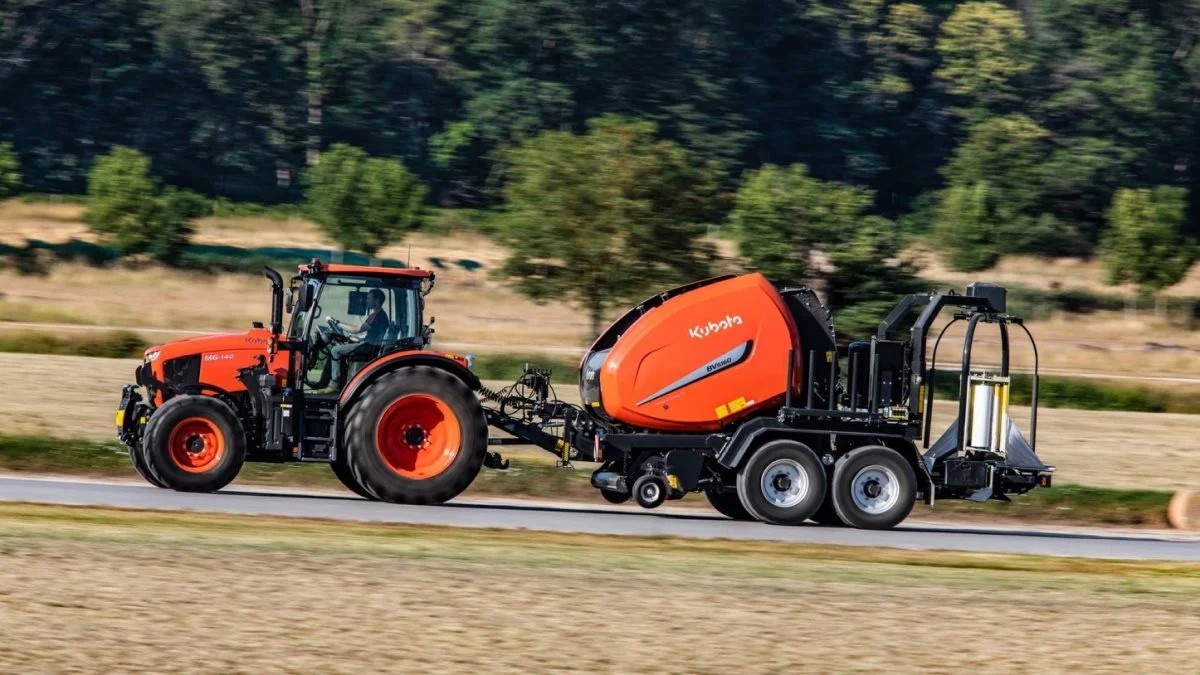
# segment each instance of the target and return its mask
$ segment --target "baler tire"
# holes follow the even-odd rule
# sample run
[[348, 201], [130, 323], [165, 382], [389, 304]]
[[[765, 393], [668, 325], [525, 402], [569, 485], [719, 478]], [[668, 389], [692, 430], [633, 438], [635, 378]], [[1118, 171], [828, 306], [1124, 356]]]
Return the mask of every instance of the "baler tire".
[[711, 487], [706, 487], [704, 493], [710, 504], [717, 512], [735, 521], [754, 521], [755, 517], [750, 514], [742, 504], [734, 488], [727, 488], [718, 490]]
[[[832, 502], [839, 518], [847, 525], [861, 529], [887, 530], [894, 527], [907, 518], [915, 503], [917, 481], [915, 472], [907, 460], [896, 450], [883, 446], [864, 446], [851, 451], [836, 463], [830, 488], [832, 492]], [[887, 484], [883, 487], [894, 490], [881, 506], [886, 509], [873, 514], [865, 503], [874, 497], [864, 493], [856, 500], [855, 491], [865, 488], [856, 484], [861, 480], [875, 480], [878, 489], [878, 478], [883, 478]]]
[[[186, 395], [172, 398], [153, 412], [143, 435], [141, 455], [148, 473], [156, 485], [183, 492], [215, 492], [225, 487], [236, 478], [244, 463], [246, 451], [245, 433], [237, 415], [226, 403], [212, 396]], [[202, 454], [199, 458], [189, 457], [194, 453], [183, 445], [197, 438], [202, 439], [202, 451], [207, 452], [209, 442], [216, 446], [211, 457]]]
[[[403, 504], [430, 504], [446, 502], [462, 493], [479, 474], [487, 452], [487, 425], [482, 406], [470, 388], [457, 377], [443, 369], [426, 366], [410, 366], [388, 373], [367, 385], [348, 413], [344, 436], [346, 462], [355, 481], [365, 490], [382, 501]], [[424, 454], [431, 443], [444, 445], [444, 450]]]
[[[752, 454], [739, 471], [737, 483], [737, 493], [741, 503], [748, 513], [763, 522], [778, 525], [799, 525], [811, 517], [821, 505], [827, 488], [826, 472], [816, 454], [805, 444], [789, 439], [781, 439], [766, 443]], [[773, 503], [764, 493], [763, 480], [776, 472], [780, 475], [796, 471], [796, 480], [803, 474], [805, 490], [792, 501], [792, 495], [786, 495], [786, 504]], [[777, 492], [784, 493], [790, 490], [793, 479], [787, 476], [788, 483], [787, 487], [773, 487]]]
[[601, 489], [599, 491], [602, 497], [610, 504], [622, 504], [628, 502], [632, 495], [630, 492], [621, 492], [614, 490]]
[[827, 490], [826, 496], [818, 510], [809, 518], [815, 523], [822, 526], [831, 527], [845, 527], [846, 523], [838, 515], [832, 503], [832, 490], [831, 487]]
[[343, 451], [336, 460], [330, 463], [331, 468], [334, 474], [343, 485], [346, 488], [358, 496], [371, 501], [380, 501], [378, 497], [374, 496], [355, 480], [352, 472], [345, 459], [345, 452]]

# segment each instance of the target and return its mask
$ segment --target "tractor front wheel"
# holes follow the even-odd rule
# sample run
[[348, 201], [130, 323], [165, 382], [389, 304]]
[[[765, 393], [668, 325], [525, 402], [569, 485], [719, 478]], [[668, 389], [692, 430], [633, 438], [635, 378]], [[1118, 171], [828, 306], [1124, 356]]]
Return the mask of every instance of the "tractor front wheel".
[[141, 459], [152, 483], [179, 491], [196, 492], [216, 492], [234, 480], [244, 463], [246, 448], [245, 434], [237, 416], [227, 404], [213, 397], [188, 395], [172, 398], [152, 414], [143, 436]]
[[408, 504], [428, 504], [448, 501], [466, 489], [479, 473], [487, 451], [487, 427], [482, 407], [472, 391], [461, 380], [444, 370], [425, 366], [412, 366], [391, 372], [370, 383], [348, 413], [345, 435], [347, 464], [355, 481], [373, 496], [388, 502]]

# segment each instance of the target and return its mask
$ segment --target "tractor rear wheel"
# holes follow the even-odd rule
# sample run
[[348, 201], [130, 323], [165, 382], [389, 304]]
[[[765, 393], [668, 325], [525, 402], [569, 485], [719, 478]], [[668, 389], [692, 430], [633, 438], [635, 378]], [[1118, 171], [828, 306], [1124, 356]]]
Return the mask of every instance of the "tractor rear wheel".
[[345, 435], [347, 464], [356, 482], [372, 495], [386, 502], [409, 504], [440, 503], [452, 499], [468, 487], [479, 473], [487, 451], [487, 427], [482, 407], [472, 391], [458, 378], [444, 370], [425, 366], [412, 366], [386, 374], [368, 385], [348, 414]]
[[148, 473], [156, 483], [178, 491], [197, 492], [216, 492], [234, 480], [244, 463], [246, 448], [245, 433], [237, 416], [227, 404], [213, 397], [188, 395], [172, 398], [152, 414], [143, 438], [142, 457]]
[[831, 483], [832, 501], [837, 514], [845, 524], [862, 529], [890, 529], [904, 520], [915, 505], [916, 475], [910, 463], [895, 450], [884, 446], [865, 446], [853, 450], [837, 462]]
[[805, 444], [790, 439], [782, 439], [766, 443], [752, 454], [738, 473], [737, 493], [743, 506], [749, 514], [764, 522], [780, 525], [799, 525], [813, 515], [821, 505], [827, 486], [825, 470], [815, 453]]
[[720, 488], [711, 486], [704, 489], [704, 493], [710, 504], [716, 511], [729, 518], [739, 521], [752, 521], [756, 519], [742, 505], [735, 488], [731, 487]]
[[341, 452], [336, 460], [332, 461], [330, 465], [334, 474], [347, 489], [359, 496], [365, 499], [373, 501], [379, 501], [379, 498], [372, 494], [356, 481], [345, 457], [346, 452]]

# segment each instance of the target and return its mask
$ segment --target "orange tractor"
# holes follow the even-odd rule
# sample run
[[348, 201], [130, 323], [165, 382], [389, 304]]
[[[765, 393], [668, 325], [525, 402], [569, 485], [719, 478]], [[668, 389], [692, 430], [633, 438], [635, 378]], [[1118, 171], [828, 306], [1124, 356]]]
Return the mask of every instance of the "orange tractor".
[[[597, 462], [591, 482], [610, 503], [633, 499], [646, 509], [700, 491], [721, 514], [783, 525], [804, 522], [883, 529], [901, 523], [918, 499], [1004, 499], [1049, 484], [1053, 470], [1036, 456], [1037, 346], [1019, 318], [1007, 313], [1004, 288], [973, 283], [966, 292], [905, 296], [869, 340], [838, 346], [830, 314], [809, 288], [778, 288], [757, 273], [703, 280], [658, 294], [620, 316], [594, 343], [580, 364], [580, 406], [554, 398], [548, 372], [528, 369], [512, 386], [493, 392], [471, 372], [471, 358], [427, 350], [432, 330], [423, 321], [424, 297], [435, 281], [428, 270], [326, 265], [315, 260], [299, 269], [286, 294], [280, 274], [266, 269], [273, 288], [272, 324], [240, 334], [179, 341], [148, 350], [117, 411], [118, 432], [138, 473], [155, 485], [179, 490], [216, 491], [234, 479], [244, 462], [326, 461], [346, 487], [365, 498], [401, 503], [437, 503], [453, 498], [470, 484], [483, 466], [504, 470], [508, 464], [488, 446], [530, 443], [555, 454], [566, 467], [577, 461]], [[931, 447], [930, 429], [940, 332], [927, 359], [928, 332], [944, 308], [955, 308], [953, 322], [966, 321], [961, 364], [957, 366], [958, 415]], [[1034, 355], [1032, 430], [1028, 441], [1008, 415], [1010, 326], [1028, 334]], [[980, 324], [998, 327], [999, 365], [987, 370], [971, 363], [975, 332]], [[512, 437], [488, 439], [488, 426]], [[285, 296], [291, 323], [284, 331]]]

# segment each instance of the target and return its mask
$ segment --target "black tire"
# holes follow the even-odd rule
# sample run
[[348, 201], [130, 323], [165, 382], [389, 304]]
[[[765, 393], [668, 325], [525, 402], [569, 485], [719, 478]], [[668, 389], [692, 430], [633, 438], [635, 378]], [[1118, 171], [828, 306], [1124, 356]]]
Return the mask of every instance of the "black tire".
[[657, 475], [647, 474], [641, 476], [635, 481], [632, 491], [635, 501], [644, 508], [653, 509], [663, 504], [666, 500], [669, 493], [669, 489], [665, 481]]
[[821, 505], [817, 510], [810, 518], [816, 524], [829, 527], [843, 527], [846, 525], [837, 514], [832, 502], [832, 488], [828, 489], [825, 497], [822, 501]]
[[631, 497], [631, 493], [625, 492], [620, 492], [613, 490], [601, 489], [600, 492], [602, 497], [608, 502], [612, 504], [622, 504], [628, 501]]
[[[244, 430], [235, 412], [221, 400], [208, 396], [176, 396], [153, 412], [144, 433], [141, 456], [152, 483], [175, 490], [187, 492], [215, 492], [225, 487], [236, 478], [245, 461], [246, 443]], [[198, 442], [200, 449], [195, 453], [180, 453], [180, 446]], [[184, 458], [195, 456], [197, 460], [188, 469]]]
[[[855, 528], [880, 530], [895, 527], [909, 515], [915, 503], [916, 487], [916, 475], [911, 465], [895, 450], [882, 446], [865, 446], [853, 450], [837, 462], [831, 483], [832, 501], [837, 514], [844, 523]], [[872, 500], [880, 499], [880, 494], [884, 495], [876, 508], [870, 506]], [[867, 491], [873, 489], [884, 491], [872, 496]], [[855, 498], [855, 492], [860, 492], [859, 499]]]
[[[737, 491], [741, 504], [750, 515], [763, 522], [780, 525], [799, 525], [812, 516], [820, 506], [826, 491], [826, 473], [815, 453], [805, 444], [792, 440], [782, 439], [767, 443], [752, 454], [738, 473]], [[779, 500], [774, 502], [764, 491], [769, 489]], [[794, 485], [797, 493], [789, 494]], [[769, 485], [763, 488], [764, 477]], [[794, 481], [788, 478], [794, 472]]]
[[345, 453], [344, 451], [339, 454], [338, 459], [330, 463], [332, 471], [342, 484], [349, 490], [355, 494], [365, 499], [373, 501], [379, 501], [379, 498], [375, 496], [368, 491], [355, 480], [352, 472], [345, 459]]
[[139, 443], [128, 447], [128, 452], [131, 463], [137, 474], [146, 481], [152, 485], [159, 488], [165, 489], [167, 486], [158, 481], [150, 472], [143, 457], [141, 443]]
[[722, 490], [711, 486], [704, 489], [704, 493], [710, 504], [716, 511], [729, 518], [739, 521], [752, 521], [756, 519], [743, 507], [734, 487], [727, 487]]
[[[391, 372], [368, 384], [349, 412], [344, 434], [347, 465], [354, 480], [371, 495], [385, 502], [408, 504], [428, 504], [448, 501], [466, 489], [479, 473], [487, 451], [487, 426], [482, 407], [473, 393], [461, 380], [444, 370], [426, 366], [412, 366]], [[407, 428], [402, 435], [384, 432], [379, 436], [381, 424], [391, 427], [408, 419], [404, 408], [392, 408], [406, 398], [411, 402], [425, 402], [442, 416], [429, 423], [431, 434], [414, 440], [415, 445], [408, 445]], [[434, 439], [438, 434], [447, 434], [440, 439], [458, 437], [456, 450], [446, 465], [427, 475], [422, 475], [416, 467], [396, 467], [398, 453], [408, 452], [414, 462], [421, 461], [424, 441]], [[385, 444], [382, 448], [376, 439], [382, 437]]]

